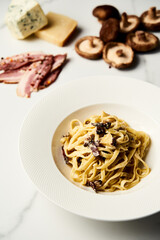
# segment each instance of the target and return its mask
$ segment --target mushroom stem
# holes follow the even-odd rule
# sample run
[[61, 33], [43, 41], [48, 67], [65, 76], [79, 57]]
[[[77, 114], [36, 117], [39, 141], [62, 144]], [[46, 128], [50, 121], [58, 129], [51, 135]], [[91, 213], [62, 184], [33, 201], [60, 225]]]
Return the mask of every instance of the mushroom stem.
[[130, 22], [128, 22], [128, 17], [126, 13], [127, 12], [124, 12], [121, 17], [122, 21], [124, 27], [128, 27], [130, 24]]
[[117, 56], [120, 57], [124, 57], [124, 53], [122, 49], [120, 49], [116, 51]]
[[94, 49], [95, 45], [93, 41], [93, 38], [89, 38], [88, 41], [89, 39], [89, 45], [92, 49], [93, 47]]
[[157, 18], [156, 13], [156, 7], [151, 7], [148, 11], [148, 15], [150, 19], [156, 19]]
[[136, 34], [136, 36], [140, 42], [141, 41], [146, 42], [147, 40], [146, 36], [144, 31], [137, 31]]

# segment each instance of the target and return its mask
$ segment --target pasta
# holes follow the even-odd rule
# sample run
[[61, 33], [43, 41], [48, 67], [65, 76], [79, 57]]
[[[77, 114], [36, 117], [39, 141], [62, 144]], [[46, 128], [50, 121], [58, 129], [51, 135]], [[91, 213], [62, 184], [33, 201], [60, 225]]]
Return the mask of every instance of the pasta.
[[62, 150], [65, 162], [71, 166], [71, 178], [75, 181], [80, 183], [83, 185], [92, 187], [96, 191], [106, 191], [112, 192], [118, 190], [127, 190], [139, 183], [141, 179], [148, 175], [150, 171], [150, 169], [144, 159], [150, 144], [150, 138], [145, 132], [133, 130], [125, 121], [115, 116], [102, 112], [102, 115], [94, 115], [87, 119], [83, 123], [77, 119], [73, 119], [70, 123], [69, 133], [61, 138]]

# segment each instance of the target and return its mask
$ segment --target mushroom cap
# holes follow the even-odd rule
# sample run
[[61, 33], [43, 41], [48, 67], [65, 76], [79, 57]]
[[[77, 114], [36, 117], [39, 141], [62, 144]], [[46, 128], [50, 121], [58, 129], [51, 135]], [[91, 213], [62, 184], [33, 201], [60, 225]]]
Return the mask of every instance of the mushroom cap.
[[116, 68], [121, 69], [129, 67], [132, 63], [134, 58], [134, 53], [131, 47], [122, 43], [116, 42], [109, 42], [104, 46], [103, 53], [103, 57], [104, 61], [108, 63], [110, 65]]
[[114, 7], [110, 5], [100, 5], [102, 6], [98, 6], [92, 10], [94, 11], [92, 12], [94, 16], [98, 18], [99, 20], [103, 20], [103, 21], [108, 19], [109, 18], [115, 18], [120, 19], [120, 15], [118, 10]]
[[142, 14], [140, 18], [143, 25], [146, 30], [153, 31], [160, 31], [160, 10], [156, 10], [156, 7], [152, 7], [147, 11], [146, 11], [143, 13]]
[[108, 20], [104, 21], [100, 30], [100, 36], [101, 40], [107, 43], [108, 42], [116, 40], [117, 36], [118, 38], [119, 30], [119, 20], [118, 20], [114, 18], [109, 18]]
[[130, 33], [127, 35], [126, 42], [130, 47], [135, 50], [141, 52], [145, 52], [150, 51], [156, 48], [159, 44], [159, 40], [155, 35], [148, 32], [141, 31], [137, 31], [134, 33]]
[[88, 59], [92, 59], [92, 60], [100, 58], [102, 55], [102, 51], [104, 46], [103, 42], [99, 37], [93, 36], [86, 36], [84, 37], [79, 39], [75, 44], [75, 49], [78, 54], [83, 57]]
[[140, 23], [140, 18], [135, 15], [128, 15], [124, 12], [121, 17], [120, 26], [120, 31], [123, 33], [129, 33], [135, 31], [138, 27]]

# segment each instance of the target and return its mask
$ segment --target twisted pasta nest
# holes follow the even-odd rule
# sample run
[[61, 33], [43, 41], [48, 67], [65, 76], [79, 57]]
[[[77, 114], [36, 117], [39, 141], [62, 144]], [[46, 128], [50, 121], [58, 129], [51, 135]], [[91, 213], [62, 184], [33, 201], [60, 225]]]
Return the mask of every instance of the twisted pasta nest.
[[69, 131], [67, 135], [61, 138], [62, 150], [65, 162], [71, 166], [71, 177], [74, 181], [79, 182], [83, 185], [90, 186], [96, 191], [107, 191], [112, 192], [118, 190], [127, 190], [139, 183], [141, 179], [149, 174], [150, 169], [144, 160], [145, 155], [148, 150], [150, 142], [149, 136], [145, 132], [133, 130], [125, 121], [115, 116], [102, 112], [102, 115], [94, 115], [84, 121], [84, 123], [76, 119], [71, 121]]

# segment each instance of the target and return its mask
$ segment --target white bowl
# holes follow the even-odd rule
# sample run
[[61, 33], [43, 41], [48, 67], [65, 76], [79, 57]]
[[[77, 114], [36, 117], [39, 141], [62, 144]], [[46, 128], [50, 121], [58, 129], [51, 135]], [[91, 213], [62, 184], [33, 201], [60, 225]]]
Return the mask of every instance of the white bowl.
[[[140, 218], [154, 213], [160, 210], [160, 191], [159, 187], [160, 181], [160, 163], [159, 159], [160, 153], [159, 141], [160, 131], [160, 111], [157, 106], [160, 102], [160, 89], [150, 84], [131, 78], [103, 76], [97, 76], [73, 81], [55, 88], [54, 91], [49, 94], [33, 107], [25, 119], [21, 129], [19, 144], [20, 153], [23, 166], [27, 174], [38, 189], [42, 193], [53, 202], [69, 211], [79, 215], [95, 219], [103, 220], [118, 221]], [[152, 143], [146, 158], [147, 163], [151, 169], [151, 173], [138, 184], [130, 190], [113, 192], [114, 193], [94, 193], [91, 188], [82, 187], [70, 180], [70, 167], [65, 164], [61, 152], [60, 138], [67, 133], [70, 120], [76, 118], [83, 120], [93, 114], [100, 114], [103, 110], [125, 120], [134, 129], [144, 131], [150, 135]]]

